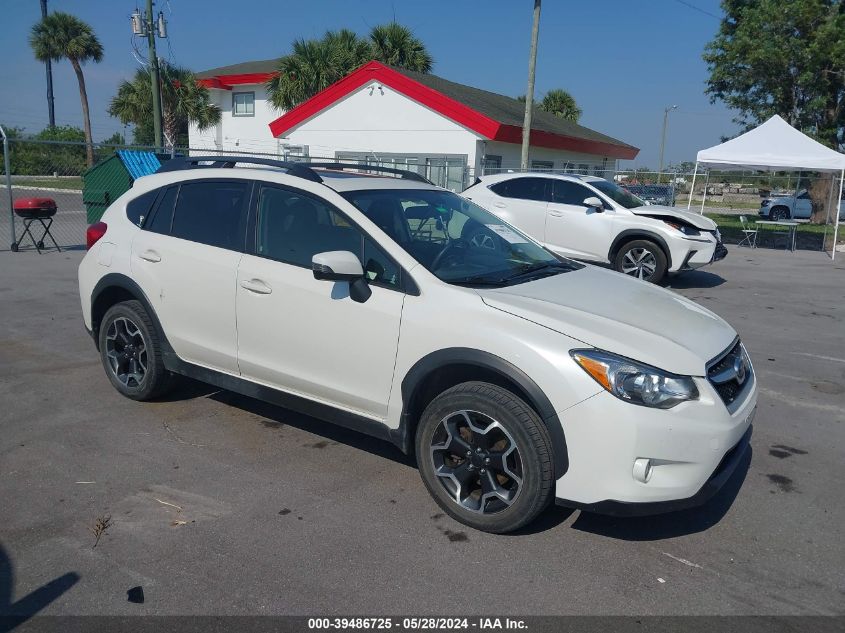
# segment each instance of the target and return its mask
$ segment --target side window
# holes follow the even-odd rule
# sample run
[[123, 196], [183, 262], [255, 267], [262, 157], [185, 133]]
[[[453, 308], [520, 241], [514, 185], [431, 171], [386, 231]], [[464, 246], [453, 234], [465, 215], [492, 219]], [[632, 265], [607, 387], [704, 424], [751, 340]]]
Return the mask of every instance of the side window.
[[147, 218], [144, 223], [143, 228], [152, 232], [169, 235], [171, 230], [173, 215], [173, 211], [178, 191], [178, 186], [172, 186], [167, 188], [164, 194], [161, 198], [151, 218]]
[[583, 201], [587, 198], [595, 195], [591, 191], [579, 184], [573, 182], [561, 180], [554, 181], [554, 194], [553, 201], [557, 203], [580, 206], [584, 206]]
[[797, 199], [803, 200], [808, 199], [810, 198], [809, 193], [805, 191], [798, 196]]
[[127, 218], [134, 224], [139, 227], [143, 225], [145, 219], [149, 216], [156, 199], [160, 192], [160, 189], [156, 189], [140, 195], [132, 200], [127, 204], [126, 211]]
[[242, 250], [244, 240], [244, 212], [249, 184], [247, 181], [193, 181], [181, 184], [173, 216], [171, 232], [172, 236], [221, 248], [233, 250]]
[[544, 201], [548, 201], [547, 188], [547, 180], [542, 178], [523, 177], [511, 179], [492, 185], [491, 188], [494, 192], [504, 197], [529, 200]]
[[262, 186], [259, 194], [256, 243], [257, 255], [311, 269], [313, 255], [321, 252], [342, 250], [354, 252], [359, 258], [370, 282], [399, 288], [401, 281], [399, 267], [372, 241], [333, 207], [317, 199], [295, 191], [271, 186]]

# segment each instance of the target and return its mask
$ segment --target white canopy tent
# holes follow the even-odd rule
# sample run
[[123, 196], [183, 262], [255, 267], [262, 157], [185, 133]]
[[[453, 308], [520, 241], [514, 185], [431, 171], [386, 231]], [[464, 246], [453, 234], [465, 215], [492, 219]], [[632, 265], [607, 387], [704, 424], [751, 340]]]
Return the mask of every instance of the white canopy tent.
[[[760, 126], [724, 143], [698, 152], [692, 185], [694, 189], [699, 166], [729, 171], [753, 170], [768, 171], [784, 171], [791, 170], [836, 173], [840, 174], [839, 197], [841, 201], [845, 176], [845, 155], [824, 146], [791, 126], [779, 116], [775, 115]], [[838, 201], [834, 213], [835, 219], [833, 248], [831, 258], [835, 257], [839, 222]], [[691, 206], [693, 188], [691, 187], [688, 210]], [[700, 210], [704, 211], [704, 199]], [[706, 177], [709, 181], [709, 170]], [[705, 199], [707, 189], [705, 184]]]

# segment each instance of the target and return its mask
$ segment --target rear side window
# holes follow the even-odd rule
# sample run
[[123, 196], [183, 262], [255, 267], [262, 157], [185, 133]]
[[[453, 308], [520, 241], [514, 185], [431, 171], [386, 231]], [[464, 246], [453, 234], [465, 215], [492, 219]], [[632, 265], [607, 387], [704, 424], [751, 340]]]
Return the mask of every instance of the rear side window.
[[245, 228], [245, 205], [249, 184], [245, 181], [195, 181], [182, 184], [179, 188], [178, 199], [175, 206], [170, 234], [175, 237], [230, 250], [243, 250]]
[[540, 201], [548, 201], [549, 197], [548, 193], [547, 180], [542, 178], [523, 177], [503, 181], [490, 186], [490, 189], [499, 195], [504, 197]]
[[145, 219], [148, 217], [158, 195], [160, 192], [160, 188], [140, 195], [132, 200], [127, 204], [126, 211], [127, 218], [134, 224], [139, 227], [143, 225]]
[[173, 216], [173, 211], [178, 191], [178, 186], [172, 186], [167, 188], [160, 200], [151, 218], [148, 218], [144, 223], [143, 228], [149, 231], [162, 234], [169, 235], [170, 233]]

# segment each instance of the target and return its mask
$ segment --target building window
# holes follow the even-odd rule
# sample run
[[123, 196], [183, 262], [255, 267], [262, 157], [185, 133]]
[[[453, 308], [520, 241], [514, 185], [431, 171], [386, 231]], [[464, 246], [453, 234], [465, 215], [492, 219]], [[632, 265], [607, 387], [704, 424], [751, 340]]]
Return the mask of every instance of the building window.
[[232, 98], [233, 98], [232, 115], [235, 116], [247, 116], [251, 117], [255, 115], [255, 92], [243, 92], [241, 93], [233, 93]]
[[496, 174], [501, 171], [502, 157], [497, 155], [485, 155], [483, 159], [483, 175], [490, 174]]
[[553, 168], [553, 161], [544, 161], [536, 160], [531, 162], [531, 169], [537, 171], [551, 171]]
[[583, 163], [578, 165], [578, 173], [585, 175], [589, 175], [589, 164], [585, 164]]

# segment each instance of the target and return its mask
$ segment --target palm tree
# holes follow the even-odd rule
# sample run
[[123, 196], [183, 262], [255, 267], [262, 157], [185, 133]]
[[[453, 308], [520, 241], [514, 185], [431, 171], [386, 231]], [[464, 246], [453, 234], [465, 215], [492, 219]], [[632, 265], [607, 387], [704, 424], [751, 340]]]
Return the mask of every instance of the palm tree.
[[370, 36], [373, 58], [384, 63], [410, 70], [429, 74], [433, 65], [433, 60], [422, 41], [415, 37], [409, 28], [396, 22], [391, 22], [387, 24], [375, 26], [371, 31]]
[[368, 42], [346, 28], [336, 32], [328, 31], [321, 39], [315, 40], [298, 39], [293, 43], [292, 52], [279, 60], [277, 75], [267, 83], [270, 100], [278, 109], [290, 109], [347, 75], [368, 61], [374, 59], [385, 63], [420, 72], [431, 72], [432, 58], [421, 41], [406, 27], [394, 22], [372, 28]]
[[276, 108], [290, 109], [337, 81], [370, 59], [370, 51], [367, 42], [360, 39], [354, 32], [344, 29], [337, 32], [328, 32], [319, 40], [309, 40], [299, 39], [294, 42], [292, 53], [281, 58], [277, 67], [278, 73], [267, 85], [271, 101]]
[[582, 113], [575, 100], [570, 93], [562, 89], [551, 89], [544, 97], [539, 106], [541, 110], [545, 111], [567, 120], [577, 123]]
[[[194, 123], [201, 131], [214, 126], [220, 121], [221, 109], [210, 102], [209, 92], [206, 88], [198, 84], [192, 72], [182, 67], [174, 66], [162, 61], [159, 69], [161, 85], [163, 132], [167, 143], [171, 148], [175, 145], [179, 136], [187, 132], [188, 123]], [[118, 118], [125, 124], [143, 125], [153, 117], [150, 70], [143, 68], [138, 70], [131, 81], [124, 81], [119, 85], [117, 94], [111, 101], [108, 111], [110, 115]]]
[[89, 166], [94, 164], [93, 147], [88, 100], [82, 65], [89, 61], [100, 62], [103, 56], [103, 48], [91, 26], [74, 16], [63, 12], [55, 12], [46, 16], [32, 27], [29, 42], [37, 59], [43, 62], [50, 60], [56, 62], [66, 59], [71, 63], [78, 81], [84, 122], [84, 129], [87, 152], [87, 161]]

